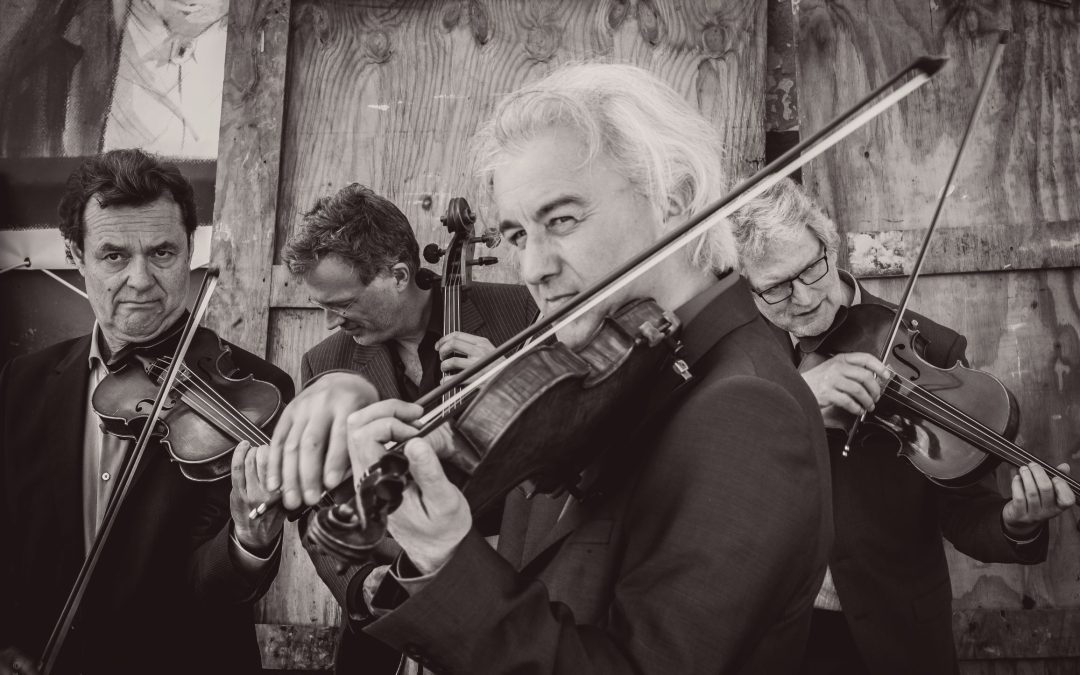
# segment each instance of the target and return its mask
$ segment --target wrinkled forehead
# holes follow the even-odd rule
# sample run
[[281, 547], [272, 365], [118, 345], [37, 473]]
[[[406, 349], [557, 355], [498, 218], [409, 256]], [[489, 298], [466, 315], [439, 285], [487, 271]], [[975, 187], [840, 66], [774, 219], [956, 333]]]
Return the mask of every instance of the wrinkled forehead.
[[87, 242], [105, 239], [128, 239], [135, 238], [173, 241], [178, 243], [190, 238], [183, 226], [183, 220], [179, 205], [169, 197], [162, 197], [150, 203], [136, 206], [128, 205], [112, 205], [102, 208], [96, 197], [91, 197], [88, 201], [83, 213], [84, 235]]

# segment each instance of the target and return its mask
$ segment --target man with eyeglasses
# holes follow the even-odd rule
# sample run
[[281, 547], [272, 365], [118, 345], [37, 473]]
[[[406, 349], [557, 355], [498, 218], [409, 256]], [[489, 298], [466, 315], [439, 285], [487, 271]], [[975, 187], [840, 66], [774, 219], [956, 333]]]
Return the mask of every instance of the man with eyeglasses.
[[[873, 354], [845, 353], [826, 359], [800, 351], [798, 341], [828, 332], [842, 308], [863, 303], [891, 305], [865, 291], [849, 273], [836, 267], [839, 238], [836, 226], [792, 181], [783, 181], [736, 214], [735, 232], [743, 274], [751, 285], [759, 311], [773, 324], [787, 333], [782, 339], [793, 347], [793, 358], [818, 401], [827, 428], [832, 468], [835, 539], [826, 576], [818, 595], [802, 674], [824, 675], [958, 673], [951, 621], [951, 588], [941, 534], [962, 552], [981, 561], [1032, 564], [1045, 561], [1049, 537], [1045, 523], [1073, 504], [1076, 499], [1061, 478], [1050, 479], [1038, 464], [1022, 468], [1012, 482], [1012, 500], [999, 495], [993, 473], [964, 490], [935, 486], [895, 452], [883, 438], [859, 437], [848, 457], [841, 456], [853, 416], [873, 409], [889, 377], [889, 371]], [[920, 334], [914, 345], [931, 364], [947, 368], [965, 360], [966, 339], [952, 330], [911, 312]]]
[[[420, 267], [419, 247], [408, 219], [393, 203], [364, 186], [353, 183], [329, 197], [320, 198], [285, 245], [282, 257], [293, 275], [302, 279], [312, 303], [324, 310], [327, 328], [336, 332], [302, 355], [300, 380], [305, 386], [329, 371], [350, 371], [364, 376], [377, 389], [380, 398], [413, 401], [436, 387], [444, 376], [466, 368], [525, 327], [536, 317], [537, 309], [524, 285], [473, 283], [461, 295], [460, 331], [443, 335], [443, 305], [436, 275]], [[337, 672], [394, 672], [400, 656], [377, 641], [350, 630], [346, 621], [335, 661]], [[334, 561], [325, 559], [319, 551], [309, 551], [318, 573], [340, 602], [361, 567], [338, 574]], [[310, 420], [309, 433], [330, 411], [313, 409], [294, 417]], [[346, 405], [346, 397], [338, 396], [335, 405]], [[297, 439], [305, 429], [296, 428]]]

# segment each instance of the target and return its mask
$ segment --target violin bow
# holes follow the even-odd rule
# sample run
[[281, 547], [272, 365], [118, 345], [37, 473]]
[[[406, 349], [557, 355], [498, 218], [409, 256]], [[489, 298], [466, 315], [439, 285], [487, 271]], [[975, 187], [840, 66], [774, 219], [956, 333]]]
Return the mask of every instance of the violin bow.
[[118, 481], [90, 550], [80, 569], [79, 574], [43, 652], [40, 670], [43, 675], [50, 675], [55, 667], [65, 641], [72, 630], [75, 617], [111, 532], [118, 513], [130, 490], [135, 474], [161, 415], [166, 400], [178, 377], [188, 349], [207, 308], [220, 274], [218, 267], [209, 267], [206, 272], [193, 311], [185, 325], [172, 359], [164, 375], [149, 416], [144, 424], [134, 447], [125, 461]]
[[[540, 344], [703, 234], [712, 226], [722, 226], [725, 219], [780, 181], [927, 83], [945, 64], [948, 58], [923, 56], [915, 60], [817, 132], [797, 144], [737, 186], [725, 196], [711, 203], [646, 249], [615, 269], [602, 279], [561, 305], [556, 311], [524, 329], [484, 357], [417, 400], [417, 404], [426, 407], [454, 389], [461, 388], [417, 421], [419, 436], [426, 435], [445, 420], [449, 410], [526, 353], [526, 349], [516, 349], [526, 343]], [[280, 489], [268, 500], [250, 512], [249, 518], [256, 519], [281, 500]], [[889, 93], [885, 94], [912, 72], [913, 77]], [[403, 443], [391, 447], [391, 452], [400, 452]], [[336, 486], [324, 492], [324, 502]], [[350, 472], [342, 482], [350, 480]], [[492, 368], [498, 359], [505, 359]]]
[[[940, 193], [929, 225], [921, 245], [911, 273], [906, 283], [889, 335], [878, 356], [879, 360], [884, 362], [893, 347], [910, 300], [915, 283], [921, 271], [931, 238], [935, 230], [960, 163], [966, 149], [971, 132], [987, 98], [992, 80], [1000, 64], [1010, 31], [1002, 30], [982, 80], [976, 101], [964, 131], [961, 141], [946, 178], [945, 184]], [[842, 453], [845, 457], [850, 454], [852, 444], [859, 427], [865, 420], [867, 413], [863, 412], [855, 421], [849, 431]]]

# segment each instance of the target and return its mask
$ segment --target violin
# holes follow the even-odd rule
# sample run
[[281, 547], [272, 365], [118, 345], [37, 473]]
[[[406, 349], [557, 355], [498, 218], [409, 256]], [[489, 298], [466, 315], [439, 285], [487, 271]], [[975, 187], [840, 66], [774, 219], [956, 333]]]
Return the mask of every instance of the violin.
[[[875, 305], [859, 305], [847, 309], [848, 315], [820, 339], [814, 350], [826, 356], [856, 351], [875, 354], [893, 373], [874, 412], [861, 414], [849, 431], [843, 455], [848, 454], [856, 437], [881, 431], [892, 437], [900, 454], [933, 481], [949, 487], [971, 483], [1003, 460], [1017, 467], [1034, 462], [1051, 474], [1062, 479], [1075, 491], [1080, 489], [1080, 483], [1013, 443], [1019, 421], [1018, 406], [1010, 391], [994, 376], [957, 364], [944, 370], [925, 362], [912, 347], [919, 337], [914, 322], [906, 323], [906, 309], [954, 178], [1008, 40], [1008, 31], [1002, 31], [985, 73], [975, 103], [937, 203], [897, 310]], [[862, 427], [868, 421], [869, 432]]]
[[[277, 416], [283, 405], [281, 393], [273, 384], [248, 376], [236, 378], [231, 375], [237, 370], [231, 359], [231, 350], [209, 328], [197, 327], [176, 383], [169, 393], [154, 435], [177, 463], [185, 477], [197, 481], [217, 480], [231, 473], [231, 452], [240, 441], [247, 441], [254, 446], [270, 443], [269, 437], [263, 429]], [[163, 340], [134, 349], [121, 368], [108, 374], [95, 389], [91, 402], [106, 432], [119, 437], [136, 439], [145, 423], [172, 356], [160, 354], [162, 345], [174, 341], [178, 331]]]
[[[579, 475], [611, 442], [610, 431], [620, 420], [640, 419], [650, 398], [642, 393], [667, 362], [679, 372], [687, 371], [681, 361], [673, 361], [679, 320], [650, 300], [632, 300], [604, 320], [586, 343], [574, 350], [559, 342], [540, 346], [498, 373], [448, 424], [455, 439], [454, 453], [443, 460], [466, 478], [458, 481], [475, 517], [481, 517], [498, 504], [513, 487], [528, 481], [530, 494], [556, 492], [562, 487], [574, 493]], [[363, 562], [385, 534], [387, 517], [399, 506], [408, 481], [408, 462], [400, 446], [387, 453], [364, 475], [359, 488], [361, 511], [355, 508], [356, 489], [350, 480], [330, 493], [330, 508], [320, 508], [307, 531], [307, 543], [330, 553], [345, 566]]]
[[[548, 344], [560, 331], [714, 227], [726, 225], [726, 219], [770, 187], [925, 84], [944, 66], [945, 59], [922, 57], [900, 71], [851, 108], [750, 177], [586, 289], [417, 401], [424, 407], [458, 386], [462, 389], [415, 423], [420, 437], [449, 422], [458, 444], [451, 464], [469, 476], [462, 489], [473, 510], [482, 512], [528, 477], [537, 489], [576, 491], [579, 474], [605, 445], [593, 438], [605, 419], [632, 419], [644, 410], [641, 383], [652, 383], [666, 362], [685, 381], [692, 377], [686, 364], [678, 357], [678, 321], [649, 299], [631, 300], [606, 317], [582, 349], [572, 350], [559, 343]], [[360, 478], [359, 491], [351, 476], [325, 493], [319, 503], [307, 543], [339, 559], [341, 571], [351, 563], [364, 562], [386, 531], [386, 517], [398, 506], [409, 479], [403, 443], [398, 443]], [[280, 491], [249, 514], [257, 519], [281, 499]], [[478, 397], [463, 408], [456, 403], [474, 395]]]
[[[1063, 479], [1076, 491], [1080, 490], [1080, 483], [1068, 475], [1049, 465], [1013, 442], [1019, 425], [1019, 409], [1015, 398], [1002, 382], [990, 374], [958, 363], [949, 368], [939, 368], [925, 361], [913, 347], [921, 338], [915, 322], [905, 320], [884, 361], [891, 375], [876, 406], [859, 428], [856, 438], [863, 441], [880, 436], [930, 480], [945, 487], [958, 487], [972, 483], [1004, 460], [1016, 468], [1035, 462], [1049, 474]], [[815, 347], [815, 352], [825, 357], [857, 351], [876, 354], [886, 341], [897, 311], [878, 304], [861, 304], [848, 308], [847, 316]]]

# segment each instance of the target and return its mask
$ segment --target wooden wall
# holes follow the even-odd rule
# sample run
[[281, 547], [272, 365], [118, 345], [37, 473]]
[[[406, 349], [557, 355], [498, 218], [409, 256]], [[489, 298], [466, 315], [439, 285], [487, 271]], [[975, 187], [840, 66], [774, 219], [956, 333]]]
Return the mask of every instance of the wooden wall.
[[[1080, 126], [1080, 10], [1025, 1], [801, 0], [798, 18], [799, 99], [802, 129], [814, 130], [920, 53], [946, 53], [952, 60], [936, 81], [805, 169], [804, 180], [845, 232], [850, 266], [873, 292], [897, 300], [908, 270], [956, 149], [1000, 27], [1014, 32], [947, 205], [927, 267], [928, 274], [918, 284], [912, 306], [968, 335], [971, 365], [999, 376], [1021, 401], [1020, 443], [1049, 463], [1069, 462], [1080, 475]], [[1080, 613], [1080, 535], [1077, 508], [1052, 522], [1049, 561], [1032, 567], [980, 564], [950, 549], [958, 644], [967, 673], [1076, 673], [1080, 663], [1077, 617]], [[1000, 468], [999, 487], [1007, 491], [1010, 472]]]
[[[326, 336], [321, 315], [309, 308], [303, 291], [279, 264], [279, 249], [314, 200], [356, 180], [396, 201], [414, 225], [421, 245], [448, 240], [438, 221], [451, 196], [463, 195], [479, 208], [482, 196], [467, 167], [467, 140], [502, 95], [570, 60], [599, 59], [638, 64], [661, 76], [694, 102], [717, 127], [729, 146], [728, 170], [742, 175], [762, 166], [764, 156], [765, 0], [646, 0], [380, 1], [363, 3], [302, 0], [233, 0], [220, 151], [215, 258], [232, 293], [220, 302], [212, 321], [221, 334], [250, 348], [264, 345], [270, 359], [291, 373], [298, 373], [301, 353]], [[257, 611], [267, 667], [298, 669], [328, 667], [339, 609], [318, 580], [290, 525], [280, 575]], [[517, 281], [514, 265], [504, 264], [482, 270], [487, 280]]]

